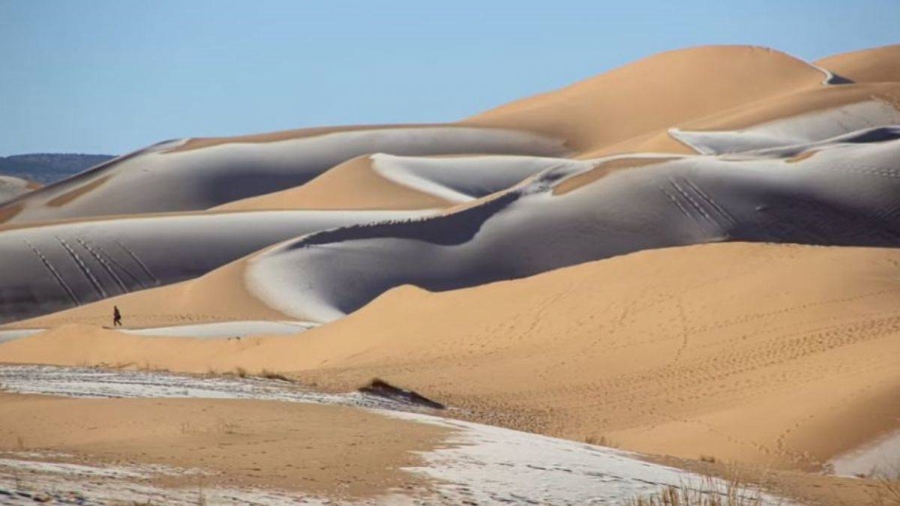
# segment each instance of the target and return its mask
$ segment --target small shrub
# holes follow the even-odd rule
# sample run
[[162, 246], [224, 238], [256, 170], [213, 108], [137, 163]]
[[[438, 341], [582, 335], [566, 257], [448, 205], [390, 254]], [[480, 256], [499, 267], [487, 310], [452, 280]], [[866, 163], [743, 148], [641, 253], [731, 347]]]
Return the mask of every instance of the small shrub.
[[283, 381], [288, 382], [292, 380], [283, 374], [267, 370], [268, 369], [263, 369], [259, 376], [266, 379]]
[[880, 473], [875, 479], [877, 483], [877, 487], [873, 496], [873, 506], [900, 506], [900, 470], [893, 473]]
[[684, 482], [677, 486], [670, 486], [660, 490], [656, 493], [635, 498], [627, 502], [622, 506], [763, 506], [762, 492], [759, 487], [752, 487], [737, 481], [718, 480], [712, 477], [707, 476], [698, 484]]
[[584, 442], [591, 445], [608, 447], [613, 448], [618, 448], [618, 444], [617, 444], [610, 439], [603, 435], [599, 436], [593, 435], [589, 435], [584, 438]]

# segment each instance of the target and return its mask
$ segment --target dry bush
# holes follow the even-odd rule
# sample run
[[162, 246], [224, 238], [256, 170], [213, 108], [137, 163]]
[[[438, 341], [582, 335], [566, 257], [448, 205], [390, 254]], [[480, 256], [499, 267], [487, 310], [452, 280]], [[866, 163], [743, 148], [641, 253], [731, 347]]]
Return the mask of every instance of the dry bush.
[[283, 374], [265, 369], [263, 369], [259, 376], [265, 379], [284, 381], [287, 382], [291, 382], [292, 380]]
[[619, 447], [617, 443], [603, 435], [598, 436], [594, 435], [589, 435], [584, 438], [584, 442], [591, 445], [608, 447], [613, 448], [617, 448]]
[[880, 473], [875, 479], [877, 482], [877, 487], [873, 497], [873, 506], [900, 506], [900, 468], [891, 473]]
[[657, 492], [657, 493], [635, 498], [628, 502], [623, 506], [760, 506], [764, 505], [762, 490], [757, 486], [750, 485], [737, 480], [720, 480], [706, 475], [699, 484], [695, 482], [684, 482], [677, 486], [670, 486]]

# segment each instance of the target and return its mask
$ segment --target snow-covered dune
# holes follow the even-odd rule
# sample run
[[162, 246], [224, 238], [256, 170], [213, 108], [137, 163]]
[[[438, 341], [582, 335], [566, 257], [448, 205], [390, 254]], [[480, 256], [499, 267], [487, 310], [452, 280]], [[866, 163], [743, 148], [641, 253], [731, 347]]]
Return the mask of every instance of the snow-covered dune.
[[104, 220], [23, 228], [0, 232], [0, 321], [10, 321], [60, 310], [136, 290], [162, 285], [196, 277], [220, 266], [272, 244], [294, 237], [335, 227], [385, 220], [409, 218], [423, 213], [358, 211], [274, 211], [270, 212], [181, 215]]
[[631, 168], [611, 171], [603, 165], [588, 170], [566, 167], [546, 172], [520, 187], [451, 214], [406, 222], [342, 228], [288, 242], [251, 259], [245, 272], [251, 292], [272, 307], [301, 319], [330, 322], [358, 308], [392, 287], [411, 283], [430, 290], [447, 290], [535, 274], [543, 271], [645, 249], [729, 240], [765, 242], [877, 246], [900, 246], [900, 220], [897, 197], [900, 192], [900, 139], [862, 144], [836, 144], [808, 156], [789, 159], [766, 158], [737, 160], [700, 156], [649, 163], [643, 158]]
[[860, 130], [900, 124], [900, 112], [890, 103], [874, 100], [869, 100], [768, 122], [733, 131], [688, 131], [674, 128], [669, 131], [670, 135], [702, 154], [722, 154], [742, 152], [814, 143], [849, 134]]
[[408, 157], [380, 153], [356, 158], [333, 168], [305, 185], [274, 193], [233, 202], [216, 208], [222, 210], [296, 209], [420, 209], [437, 208], [470, 201], [508, 188], [537, 173], [555, 166], [590, 163], [561, 158], [497, 155], [430, 157]]
[[186, 140], [165, 142], [117, 159], [0, 207], [0, 222], [17, 223], [108, 215], [195, 210], [206, 209], [235, 200], [276, 191], [305, 183], [337, 164], [364, 154], [382, 152], [414, 156], [443, 154], [486, 153], [558, 156], [568, 152], [561, 140], [508, 129], [465, 127], [448, 125], [347, 129], [266, 142], [222, 142], [194, 147]]
[[39, 185], [18, 177], [0, 175], [0, 204], [1, 204], [18, 196], [39, 187]]

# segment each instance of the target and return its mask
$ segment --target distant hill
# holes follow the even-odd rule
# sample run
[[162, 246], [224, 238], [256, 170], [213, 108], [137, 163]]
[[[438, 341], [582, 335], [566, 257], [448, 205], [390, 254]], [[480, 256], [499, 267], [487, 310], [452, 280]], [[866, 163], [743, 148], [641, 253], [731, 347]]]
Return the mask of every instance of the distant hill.
[[10, 156], [6, 157], [0, 157], [0, 175], [13, 176], [45, 184], [52, 183], [114, 158], [115, 155], [56, 153], [36, 153]]

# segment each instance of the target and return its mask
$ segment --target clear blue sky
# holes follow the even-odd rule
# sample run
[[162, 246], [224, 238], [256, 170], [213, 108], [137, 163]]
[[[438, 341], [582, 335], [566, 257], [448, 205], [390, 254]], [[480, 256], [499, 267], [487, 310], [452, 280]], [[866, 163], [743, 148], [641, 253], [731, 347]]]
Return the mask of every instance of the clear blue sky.
[[598, 1], [377, 1], [94, 0], [90, 1], [0, 0], [0, 155], [48, 151], [122, 153], [168, 138], [252, 133], [315, 125], [456, 120], [525, 95], [556, 88], [660, 51], [703, 44], [739, 43], [771, 46], [806, 59], [863, 48], [900, 42], [900, 0]]

